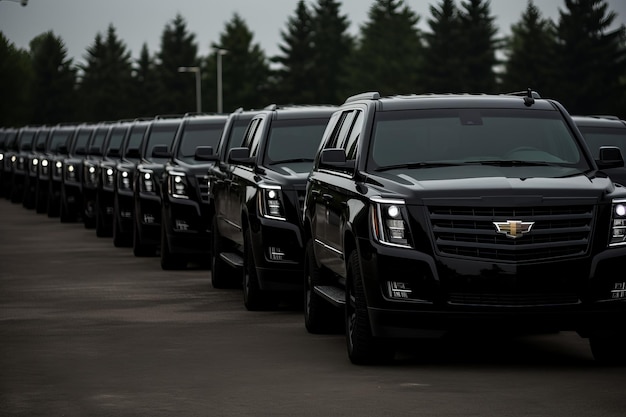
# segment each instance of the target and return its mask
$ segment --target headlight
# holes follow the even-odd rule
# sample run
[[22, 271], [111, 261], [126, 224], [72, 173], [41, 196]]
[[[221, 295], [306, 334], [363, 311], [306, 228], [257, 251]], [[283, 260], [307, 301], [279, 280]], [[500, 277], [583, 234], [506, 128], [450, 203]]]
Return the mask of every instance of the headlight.
[[130, 175], [131, 174], [127, 171], [123, 171], [119, 170], [121, 171], [117, 171], [117, 183], [118, 189], [123, 190], [131, 190], [132, 186]]
[[108, 167], [102, 170], [102, 184], [106, 187], [113, 187], [115, 182], [115, 171], [112, 167]]
[[140, 169], [139, 171], [140, 179], [139, 177], [140, 187], [140, 191], [148, 193], [155, 193], [154, 175], [153, 171], [146, 169]]
[[622, 245], [626, 244], [626, 199], [621, 200], [617, 200], [613, 201], [612, 214], [611, 235], [609, 241], [609, 246], [615, 246]]
[[168, 189], [168, 194], [175, 198], [189, 199], [188, 191], [189, 185], [185, 173], [177, 172], [171, 171], [173, 172], [169, 172], [167, 185]]
[[77, 171], [74, 166], [70, 164], [66, 166], [66, 176], [66, 180], [73, 181], [77, 181], [78, 179], [78, 175]]
[[55, 164], [54, 176], [58, 177], [62, 176], [63, 170], [63, 163], [62, 161], [58, 161]]
[[4, 154], [2, 153], [0, 153], [0, 161], [3, 161], [4, 159]]
[[260, 213], [263, 217], [280, 220], [286, 220], [281, 187], [277, 186], [261, 185], [259, 191], [260, 195], [258, 199], [259, 209]]
[[89, 164], [85, 164], [83, 168], [84, 170], [84, 180], [86, 184], [92, 185], [96, 185], [97, 183], [97, 168], [94, 166]]
[[376, 240], [385, 245], [411, 248], [410, 230], [408, 226], [406, 208], [403, 200], [397, 200], [378, 198], [373, 198], [371, 209], [371, 222], [372, 232]]

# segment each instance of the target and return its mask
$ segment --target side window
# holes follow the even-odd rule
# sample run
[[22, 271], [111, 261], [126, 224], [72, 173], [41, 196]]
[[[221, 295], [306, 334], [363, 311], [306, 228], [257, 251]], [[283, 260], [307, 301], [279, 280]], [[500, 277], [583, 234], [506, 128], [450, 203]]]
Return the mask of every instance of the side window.
[[256, 156], [258, 152], [261, 140], [262, 135], [264, 130], [265, 118], [260, 118], [262, 119], [258, 119], [258, 123], [254, 131], [250, 148], [250, 156]]
[[364, 116], [362, 111], [355, 111], [355, 115], [351, 130], [346, 142], [345, 143], [344, 148], [346, 151], [346, 160], [352, 160], [356, 159], [356, 155], [358, 139], [360, 135], [362, 128]]
[[249, 124], [249, 125], [245, 133], [244, 138], [242, 144], [243, 147], [251, 148], [252, 143], [254, 135], [258, 126], [260, 122], [260, 119], [253, 119]]
[[344, 141], [348, 131], [350, 127], [354, 112], [351, 110], [347, 111], [341, 113], [340, 119], [337, 123], [334, 131], [331, 138], [326, 144], [325, 148], [336, 148], [341, 147], [341, 143]]

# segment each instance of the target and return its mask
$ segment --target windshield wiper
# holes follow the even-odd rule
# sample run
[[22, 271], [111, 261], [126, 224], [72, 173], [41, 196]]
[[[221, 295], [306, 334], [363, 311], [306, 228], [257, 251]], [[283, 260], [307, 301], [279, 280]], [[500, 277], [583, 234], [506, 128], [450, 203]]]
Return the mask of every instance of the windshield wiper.
[[511, 160], [480, 160], [467, 162], [464, 164], [477, 165], [485, 165], [502, 166], [506, 167], [511, 166], [560, 166], [557, 164], [540, 161]]
[[396, 169], [401, 169], [424, 168], [437, 168], [442, 167], [461, 166], [465, 164], [461, 163], [456, 163], [434, 162], [412, 162], [414, 163], [399, 164], [380, 167], [375, 170], [379, 172]]
[[289, 163], [306, 162], [312, 162], [315, 160], [311, 158], [291, 158], [293, 159], [289, 159], [271, 162], [269, 165], [273, 165]]

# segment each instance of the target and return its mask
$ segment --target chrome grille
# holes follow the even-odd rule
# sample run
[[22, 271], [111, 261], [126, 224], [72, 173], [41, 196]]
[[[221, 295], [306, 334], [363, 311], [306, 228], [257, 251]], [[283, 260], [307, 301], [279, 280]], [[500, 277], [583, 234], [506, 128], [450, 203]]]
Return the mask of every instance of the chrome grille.
[[209, 195], [208, 176], [204, 175], [197, 175], [196, 177], [200, 198], [203, 203], [208, 203], [209, 201]]
[[[594, 212], [593, 206], [566, 206], [509, 208], [457, 207], [429, 207], [429, 215], [437, 249], [442, 254], [482, 259], [515, 262], [527, 262], [540, 260], [581, 256], [586, 254], [589, 248]], [[493, 222], [505, 222], [509, 220], [521, 220], [525, 222], [535, 222], [531, 232], [517, 239], [513, 239], [497, 232]]]

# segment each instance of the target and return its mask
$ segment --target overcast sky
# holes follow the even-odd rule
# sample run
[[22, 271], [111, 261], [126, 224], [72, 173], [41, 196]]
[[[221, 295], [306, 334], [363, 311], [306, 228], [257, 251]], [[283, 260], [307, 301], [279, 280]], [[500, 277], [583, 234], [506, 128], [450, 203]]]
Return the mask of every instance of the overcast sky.
[[[297, 0], [79, 0], [28, 0], [28, 6], [22, 7], [17, 0], [0, 0], [0, 31], [17, 47], [27, 49], [30, 41], [36, 36], [50, 30], [64, 41], [68, 51], [68, 55], [75, 63], [82, 62], [87, 49], [93, 42], [97, 33], [105, 34], [109, 24], [113, 24], [120, 39], [124, 41], [133, 57], [137, 58], [142, 45], [147, 43], [151, 55], [160, 49], [160, 37], [165, 27], [179, 13], [185, 18], [189, 32], [195, 34], [200, 56], [207, 56], [210, 52], [210, 43], [217, 42], [227, 22], [238, 12], [254, 35], [253, 42], [259, 44], [268, 57], [279, 54], [278, 46], [281, 41], [280, 31], [285, 29], [288, 18], [294, 15]], [[496, 25], [503, 34], [509, 34], [511, 24], [518, 22], [527, 4], [527, 0], [491, 0], [491, 11], [496, 20]], [[341, 5], [341, 14], [346, 15], [351, 23], [350, 32], [357, 35], [359, 26], [367, 20], [368, 11], [375, 0], [342, 0]], [[419, 28], [428, 29], [426, 22], [430, 17], [429, 4], [440, 4], [441, 0], [405, 0], [406, 4], [420, 16]], [[565, 0], [533, 0], [545, 17], [558, 21], [558, 10], [564, 8]], [[616, 25], [626, 23], [626, 0], [608, 0], [609, 8], [617, 13]], [[306, 4], [313, 5], [318, 1], [308, 0]]]

